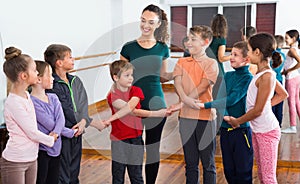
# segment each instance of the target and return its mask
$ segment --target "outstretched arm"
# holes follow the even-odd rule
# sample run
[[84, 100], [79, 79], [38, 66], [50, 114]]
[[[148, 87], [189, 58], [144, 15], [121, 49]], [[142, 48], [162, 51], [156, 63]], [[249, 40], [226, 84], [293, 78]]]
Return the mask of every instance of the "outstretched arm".
[[254, 119], [261, 115], [261, 114], [263, 111], [264, 107], [266, 104], [267, 100], [272, 88], [272, 83], [276, 80], [274, 76], [270, 73], [269, 72], [264, 74], [256, 81], [256, 85], [258, 89], [257, 97], [255, 103], [254, 107], [247, 112], [247, 113], [242, 116], [237, 118], [230, 116], [225, 116], [224, 119], [226, 121], [234, 127], [239, 127], [239, 125], [243, 123]]
[[124, 101], [120, 99], [115, 100], [112, 104], [114, 108], [118, 109], [120, 109], [107, 120], [110, 121], [110, 122], [123, 117], [132, 112], [135, 108], [138, 103], [139, 103], [140, 99], [139, 97], [133, 96], [127, 103]]

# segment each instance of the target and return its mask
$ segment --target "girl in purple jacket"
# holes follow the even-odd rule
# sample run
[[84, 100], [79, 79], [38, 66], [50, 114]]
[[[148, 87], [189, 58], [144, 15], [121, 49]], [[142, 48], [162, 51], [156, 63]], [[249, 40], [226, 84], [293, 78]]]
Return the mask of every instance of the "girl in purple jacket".
[[72, 138], [76, 132], [77, 128], [73, 130], [65, 127], [65, 119], [61, 105], [59, 100], [56, 94], [50, 93], [46, 93], [44, 89], [52, 89], [53, 85], [52, 69], [48, 63], [41, 61], [35, 61], [37, 67], [38, 75], [38, 82], [32, 86], [31, 98], [33, 102], [36, 114], [36, 117], [38, 125], [38, 129], [46, 134], [49, 134], [49, 132], [54, 132], [59, 135], [59, 136], [53, 147], [49, 147], [43, 144], [39, 145], [38, 161], [37, 184], [49, 184], [58, 183], [59, 175], [60, 157], [60, 153], [62, 145], [61, 137], [60, 135], [70, 138]]

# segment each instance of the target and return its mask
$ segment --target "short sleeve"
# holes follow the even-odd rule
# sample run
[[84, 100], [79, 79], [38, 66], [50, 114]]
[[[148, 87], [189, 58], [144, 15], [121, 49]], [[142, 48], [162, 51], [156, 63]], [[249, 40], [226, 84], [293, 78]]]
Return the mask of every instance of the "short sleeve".
[[142, 89], [138, 87], [134, 86], [132, 86], [131, 91], [129, 92], [131, 92], [130, 96], [133, 97], [134, 96], [140, 98], [140, 101], [144, 100], [144, 95]]
[[163, 54], [164, 52], [163, 59], [164, 60], [170, 57], [169, 49], [167, 45], [165, 44], [164, 43], [164, 47], [163, 52], [164, 50]]
[[124, 99], [124, 98], [120, 92], [118, 92], [120, 91], [116, 89], [115, 92], [110, 92], [108, 100], [108, 103], [112, 104], [113, 102], [119, 99]]
[[121, 50], [120, 55], [121, 55], [127, 59], [130, 60], [129, 53], [129, 43], [127, 43], [124, 45], [123, 46]]
[[213, 82], [214, 83], [216, 83], [217, 78], [219, 71], [217, 61], [213, 59], [209, 59], [204, 62], [207, 63], [203, 65], [204, 71], [204, 78], [205, 78]]
[[179, 59], [174, 68], [173, 73], [173, 78], [177, 76], [182, 76], [183, 74], [182, 66], [183, 60]]
[[225, 38], [219, 38], [219, 46], [224, 45], [226, 46], [227, 43]]

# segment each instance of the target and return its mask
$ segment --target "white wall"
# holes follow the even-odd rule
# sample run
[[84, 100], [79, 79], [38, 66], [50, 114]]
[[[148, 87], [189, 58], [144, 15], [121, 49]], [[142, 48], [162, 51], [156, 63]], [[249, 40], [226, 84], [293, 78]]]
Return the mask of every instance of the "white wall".
[[[90, 0], [86, 1], [78, 0], [53, 0], [49, 1], [33, 0], [0, 0], [0, 33], [2, 37], [2, 42], [4, 47], [13, 46], [20, 48], [25, 53], [30, 55], [35, 59], [43, 59], [43, 53], [47, 46], [52, 43], [60, 43], [68, 45], [72, 49], [74, 57], [79, 56], [114, 51], [119, 52], [122, 45], [127, 41], [137, 38], [140, 34], [138, 25], [141, 13], [144, 7], [151, 3], [158, 5], [164, 9], [170, 17], [169, 3], [177, 4], [186, 3], [186, 0], [145, 0], [141, 1], [133, 0]], [[85, 72], [77, 72], [84, 82], [87, 89], [90, 104], [105, 98], [107, 92], [111, 84], [111, 80], [109, 76], [107, 67], [103, 67]], [[276, 34], [283, 34], [290, 29], [296, 29], [300, 30], [300, 23], [297, 17], [298, 6], [295, 0], [280, 0], [277, 7], [276, 24]], [[78, 68], [103, 63], [107, 63], [119, 58], [119, 53], [113, 56], [77, 61], [75, 67]], [[6, 96], [6, 81], [1, 68], [0, 73], [0, 112], [0, 123], [3, 122], [2, 112], [3, 108], [3, 102]], [[232, 3], [237, 1], [231, 0], [217, 0], [214, 2], [228, 2]], [[198, 3], [200, 1], [189, 1], [187, 2]], [[2, 59], [3, 47], [0, 56]]]
[[299, 5], [299, 1], [297, 0], [281, 0], [277, 3], [276, 12], [276, 17], [275, 30], [275, 34], [280, 34], [284, 36], [286, 31], [293, 29], [298, 29], [296, 30], [300, 31], [300, 22], [298, 17]]
[[[33, 59], [43, 59], [43, 52], [49, 44], [55, 43], [59, 43], [67, 45], [72, 49], [72, 53], [74, 57], [85, 55], [114, 51], [119, 51], [121, 47], [125, 42], [136, 38], [139, 34], [138, 23], [142, 9], [149, 3], [158, 4], [159, 1], [111, 0], [90, 0], [86, 1], [78, 0], [53, 0], [49, 1], [31, 0], [8, 0], [0, 0], [0, 33], [2, 38], [3, 48], [1, 48], [1, 58], [3, 58], [2, 53], [6, 47], [13, 46], [20, 48], [23, 52], [33, 57]], [[104, 98], [111, 84], [111, 80], [109, 76], [107, 67], [91, 70], [87, 72], [76, 72], [81, 77], [88, 91], [89, 103], [93, 103]], [[76, 61], [75, 68], [79, 68], [87, 66], [110, 62], [115, 59], [119, 58], [118, 53], [114, 56]], [[6, 91], [5, 87], [1, 87], [0, 94], [0, 123], [3, 122], [3, 102], [6, 97]], [[0, 75], [0, 86], [6, 86], [6, 79], [1, 68]]]

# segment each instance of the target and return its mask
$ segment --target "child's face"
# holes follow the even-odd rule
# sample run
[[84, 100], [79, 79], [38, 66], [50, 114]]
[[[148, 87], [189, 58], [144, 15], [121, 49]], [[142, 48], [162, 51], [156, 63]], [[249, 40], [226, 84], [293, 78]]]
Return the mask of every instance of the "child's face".
[[48, 65], [45, 69], [44, 73], [42, 77], [39, 77], [40, 82], [41, 80], [41, 84], [43, 88], [44, 89], [52, 89], [53, 87], [53, 82], [54, 78], [52, 76], [52, 68], [49, 66]]
[[186, 45], [191, 55], [195, 55], [204, 53], [206, 48], [207, 48], [207, 45], [205, 40], [203, 40], [200, 34], [196, 34], [194, 35], [190, 33], [188, 35], [188, 40]]
[[36, 65], [34, 61], [30, 58], [30, 59], [27, 72], [26, 72], [28, 76], [27, 79], [27, 81], [28, 85], [32, 85], [37, 83], [38, 79], [38, 71], [36, 69]]
[[152, 36], [154, 35], [154, 31], [160, 26], [159, 16], [155, 13], [150, 11], [144, 11], [142, 15], [141, 16], [140, 28], [143, 36]]
[[74, 67], [74, 59], [71, 54], [70, 52], [66, 52], [65, 55], [64, 59], [62, 61], [62, 68], [67, 71], [72, 70]]
[[295, 41], [295, 39], [290, 37], [288, 34], [285, 34], [285, 39], [286, 45], [291, 46]]
[[115, 81], [118, 89], [122, 91], [127, 91], [130, 86], [131, 88], [134, 79], [133, 76], [133, 69], [129, 69], [127, 70], [122, 72], [120, 76], [121, 77], [115, 76]]
[[247, 65], [248, 61], [248, 56], [244, 57], [242, 53], [242, 50], [237, 48], [233, 47], [231, 52], [230, 61], [231, 65], [233, 68], [237, 68]]
[[260, 57], [255, 53], [256, 51], [251, 49], [253, 48], [248, 44], [247, 47], [248, 45], [248, 49], [247, 56], [248, 56], [251, 63], [254, 64], [258, 64], [258, 63], [260, 59]]

